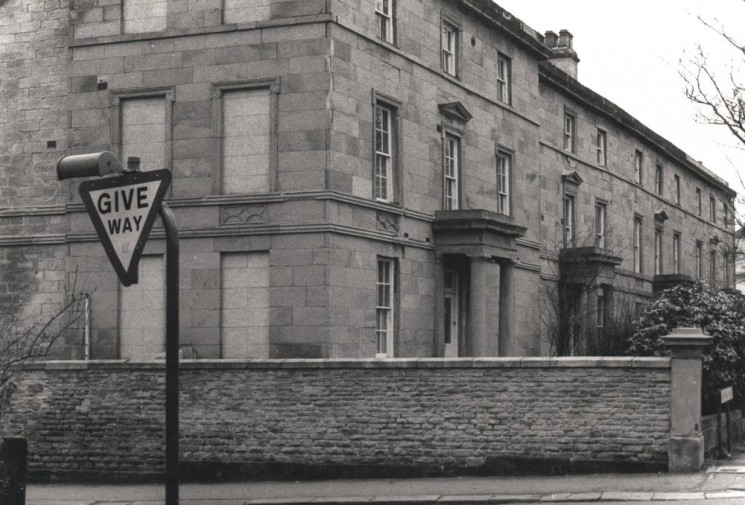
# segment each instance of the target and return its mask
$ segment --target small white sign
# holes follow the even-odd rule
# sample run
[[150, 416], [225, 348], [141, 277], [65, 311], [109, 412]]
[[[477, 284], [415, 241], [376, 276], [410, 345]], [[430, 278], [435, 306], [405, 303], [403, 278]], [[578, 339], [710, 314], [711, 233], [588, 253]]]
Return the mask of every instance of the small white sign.
[[728, 402], [733, 400], [734, 396], [733, 395], [733, 386], [732, 388], [731, 386], [721, 390], [721, 404], [724, 404]]

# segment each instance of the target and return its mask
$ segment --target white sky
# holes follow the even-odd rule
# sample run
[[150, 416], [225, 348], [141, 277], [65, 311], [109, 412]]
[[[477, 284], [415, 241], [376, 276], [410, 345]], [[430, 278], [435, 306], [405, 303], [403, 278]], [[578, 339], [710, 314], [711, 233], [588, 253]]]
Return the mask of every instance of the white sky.
[[745, 180], [745, 151], [724, 127], [700, 124], [696, 119], [696, 107], [685, 98], [682, 80], [678, 73], [683, 62], [690, 58], [700, 43], [723, 77], [733, 64], [745, 67], [745, 61], [718, 36], [698, 20], [697, 15], [714, 24], [719, 23], [735, 38], [745, 42], [745, 2], [741, 0], [627, 0], [623, 1], [573, 0], [494, 0], [498, 4], [538, 32], [568, 30], [574, 35], [574, 48], [580, 59], [578, 74], [580, 82], [609, 99], [729, 182], [729, 186], [743, 195], [745, 191], [736, 174], [736, 166]]

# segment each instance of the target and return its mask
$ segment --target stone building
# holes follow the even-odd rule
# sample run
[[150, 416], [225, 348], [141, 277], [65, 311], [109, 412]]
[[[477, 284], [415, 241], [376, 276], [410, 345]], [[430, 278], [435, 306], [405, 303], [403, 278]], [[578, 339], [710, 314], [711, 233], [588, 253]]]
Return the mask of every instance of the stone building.
[[155, 227], [140, 264], [140, 284], [122, 288], [96, 237], [73, 183], [56, 181], [55, 164], [61, 155], [111, 150], [121, 158], [140, 156], [143, 170], [170, 168], [174, 177], [167, 200], [176, 213], [181, 235], [181, 340], [185, 356], [203, 358], [515, 356], [594, 352], [590, 342], [625, 310], [635, 310], [659, 288], [699, 278], [722, 287], [733, 286], [734, 268], [730, 259], [732, 191], [724, 181], [612, 103], [577, 81], [578, 58], [569, 31], [538, 33], [489, 0], [5, 0], [0, 7], [0, 300], [30, 322], [44, 319], [73, 285], [90, 293], [89, 331], [72, 332], [57, 348], [58, 355], [71, 358], [151, 360], [164, 351], [164, 232]]

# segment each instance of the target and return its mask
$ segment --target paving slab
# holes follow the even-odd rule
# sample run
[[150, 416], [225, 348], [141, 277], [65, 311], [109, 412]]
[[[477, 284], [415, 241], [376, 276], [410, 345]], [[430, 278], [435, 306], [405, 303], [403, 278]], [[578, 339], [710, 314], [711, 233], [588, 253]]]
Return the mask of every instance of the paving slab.
[[543, 496], [535, 494], [537, 495], [492, 495], [491, 498], [493, 504], [502, 504], [531, 503], [538, 502]]
[[[289, 497], [267, 498], [259, 498], [246, 500], [242, 501], [244, 505], [262, 504], [269, 505], [301, 505], [313, 502], [316, 498], [309, 496], [305, 497]], [[371, 498], [352, 497], [347, 503], [367, 503]]]
[[369, 503], [373, 503], [378, 505], [387, 504], [385, 503], [412, 505], [430, 505], [440, 499], [440, 495], [425, 495], [421, 496], [380, 496], [372, 498]]
[[597, 492], [595, 493], [578, 493], [570, 494], [567, 501], [572, 502], [584, 502], [582, 501], [590, 502], [597, 501], [601, 499], [602, 493]]
[[371, 497], [349, 496], [343, 496], [339, 497], [334, 497], [314, 498], [311, 503], [317, 504], [321, 504], [321, 503], [330, 505], [345, 504], [363, 503], [367, 503], [371, 501]]
[[706, 499], [716, 499], [739, 498], [745, 498], [745, 490], [726, 490], [724, 491], [705, 492]]
[[566, 501], [569, 497], [571, 493], [555, 493], [543, 496], [540, 501], [543, 502], [562, 502]]
[[26, 505], [90, 505], [91, 501], [84, 501], [76, 500], [78, 501], [66, 500], [59, 500], [52, 498], [29, 500], [27, 497]]
[[623, 492], [611, 491], [609, 492], [603, 492], [601, 496], [601, 501], [651, 501], [654, 492]]
[[674, 501], [697, 500], [702, 500], [706, 498], [704, 492], [661, 492], [653, 494], [652, 500], [659, 501]]
[[454, 503], [471, 503], [475, 504], [480, 503], [493, 503], [493, 496], [489, 495], [482, 495], [478, 496], [474, 495], [448, 495], [442, 496], [437, 500], [437, 503], [443, 503], [447, 504]]

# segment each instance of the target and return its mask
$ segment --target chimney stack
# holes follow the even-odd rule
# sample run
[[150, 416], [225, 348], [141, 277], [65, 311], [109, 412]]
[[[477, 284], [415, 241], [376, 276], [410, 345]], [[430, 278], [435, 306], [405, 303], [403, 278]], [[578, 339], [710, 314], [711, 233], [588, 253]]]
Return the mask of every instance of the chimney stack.
[[572, 49], [573, 36], [568, 30], [562, 29], [559, 34], [559, 39], [558, 46], [561, 48], [565, 48]]
[[562, 29], [558, 35], [552, 31], [545, 32], [544, 39], [544, 45], [551, 49], [554, 54], [548, 59], [552, 64], [575, 79], [577, 79], [579, 58], [573, 48], [573, 35], [567, 30]]
[[551, 31], [547, 31], [545, 32], [544, 41], [545, 45], [552, 49], [556, 48], [558, 44], [558, 36], [555, 32]]

